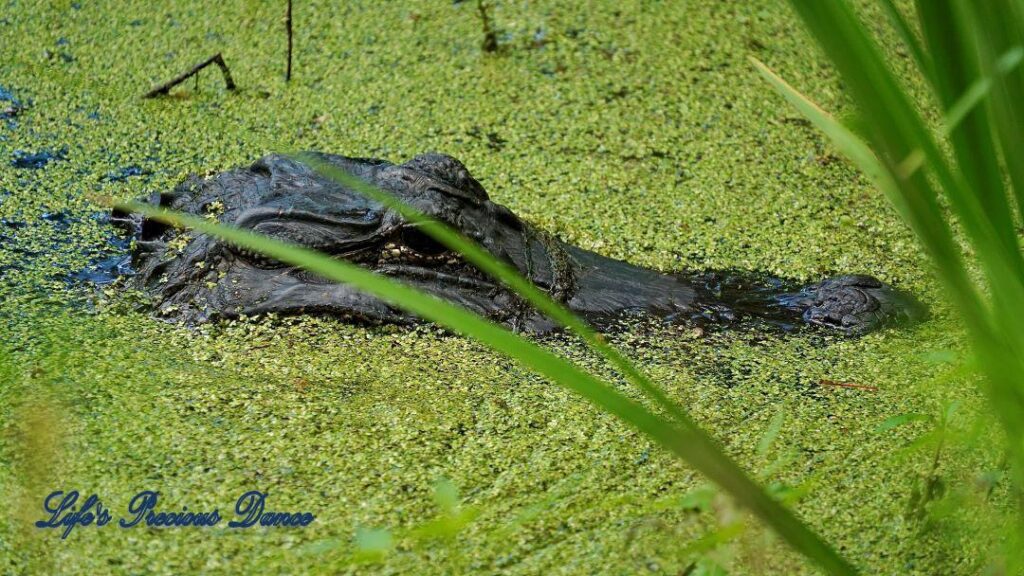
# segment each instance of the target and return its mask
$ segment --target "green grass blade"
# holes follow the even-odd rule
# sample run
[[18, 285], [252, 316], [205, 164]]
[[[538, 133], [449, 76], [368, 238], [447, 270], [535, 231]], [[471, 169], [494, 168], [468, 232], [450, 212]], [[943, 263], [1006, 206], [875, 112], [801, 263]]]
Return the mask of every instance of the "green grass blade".
[[[790, 0], [791, 4], [839, 72], [863, 117], [869, 119], [867, 142], [898, 186], [903, 207], [909, 207], [909, 221], [935, 262], [939, 275], [965, 319], [977, 358], [986, 375], [982, 385], [1006, 433], [1014, 464], [1016, 490], [1024, 486], [1024, 390], [1019, 381], [1024, 369], [1024, 323], [1020, 322], [1020, 310], [1024, 308], [1024, 262], [1001, 169], [1007, 169], [1020, 210], [1024, 180], [1024, 71], [1015, 63], [1024, 33], [1024, 3], [1020, 0], [917, 2], [920, 27], [930, 51], [933, 85], [945, 109], [953, 157], [949, 160], [941, 152], [913, 101], [897, 82], [880, 52], [846, 0]], [[946, 256], [959, 254], [956, 244], [949, 245], [937, 230], [949, 228], [944, 212], [936, 208], [932, 177], [941, 188], [968, 239], [985, 283], [982, 291], [967, 280], [958, 259], [954, 265]], [[991, 79], [988, 100], [976, 83], [986, 77]]]
[[932, 64], [930, 57], [924, 50], [920, 42], [906, 19], [896, 6], [893, 0], [878, 0], [885, 11], [895, 29], [910, 52], [920, 72], [929, 82], [934, 83]]
[[498, 280], [537, 309], [562, 326], [577, 334], [594, 350], [603, 356], [632, 383], [637, 386], [678, 422], [689, 426], [693, 425], [691, 418], [658, 386], [645, 376], [624, 356], [607, 342], [586, 323], [523, 276], [512, 266], [496, 258], [474, 241], [468, 239], [451, 227], [394, 198], [390, 193], [375, 187], [314, 155], [307, 153], [292, 155], [295, 160], [307, 165], [323, 176], [360, 193], [399, 213], [406, 220], [418, 225], [419, 229], [447, 247], [461, 254], [469, 262], [485, 273]]
[[877, 158], [869, 146], [851, 130], [836, 120], [786, 82], [763, 63], [752, 56], [750, 61], [774, 89], [816, 127], [830, 137], [834, 145], [856, 165], [868, 178], [874, 186], [883, 191], [905, 217], [912, 217], [913, 213], [909, 211], [909, 207], [903, 200], [896, 182], [885, 165]]
[[[998, 131], [993, 126], [989, 107], [974, 107], [965, 117], [962, 123], [949, 134], [957, 165], [970, 190], [949, 193], [954, 194], [964, 193], [977, 198], [982, 208], [982, 221], [975, 223], [979, 227], [991, 231], [996, 244], [991, 246], [977, 246], [985, 250], [983, 254], [991, 264], [986, 271], [994, 310], [1019, 311], [1024, 302], [1024, 261], [1021, 255], [1017, 233], [994, 138]], [[930, 49], [942, 55], [941, 65], [936, 67], [938, 93], [946, 108], [955, 105], [956, 100], [980, 74], [977, 42], [989, 32], [972, 28], [972, 18], [962, 2], [937, 2], [918, 0], [917, 5], [922, 27]], [[1015, 321], [1008, 322], [1005, 315], [997, 314], [994, 319], [999, 325], [999, 332], [1006, 336], [1002, 344], [1017, 354], [1024, 354], [1024, 326]], [[1019, 164], [1022, 158], [1009, 158]], [[961, 214], [961, 221], [968, 216]]]
[[[759, 62], [754, 63], [773, 87], [830, 138], [843, 154], [848, 156], [890, 199], [915, 231], [938, 266], [939, 275], [945, 282], [948, 293], [961, 311], [974, 338], [987, 343], [988, 350], [996, 346], [991, 342], [992, 327], [990, 317], [974, 284], [969, 281], [962, 259], [945, 222], [939, 214], [928, 215], [913, 201], [919, 194], [907, 193], [906, 189], [913, 179], [899, 180], [871, 151], [857, 136], [812, 103]], [[992, 397], [998, 399], [993, 403], [1001, 409], [1003, 423], [1016, 438], [1016, 431], [1024, 431], [1016, 415], [1016, 406], [1024, 405], [1019, 393], [1009, 383], [1009, 375], [990, 373], [993, 382]], [[1004, 315], [1004, 319], [1012, 322], [1016, 315]], [[1005, 361], [992, 360], [996, 365], [1005, 365]], [[931, 216], [930, 223], [924, 216]]]
[[711, 437], [696, 427], [680, 426], [658, 416], [621, 394], [612, 387], [528, 340], [457, 306], [328, 255], [186, 214], [172, 212], [139, 202], [116, 203], [115, 208], [128, 212], [137, 212], [173, 226], [189, 228], [310, 271], [332, 281], [345, 283], [432, 322], [474, 339], [519, 362], [554, 382], [578, 394], [593, 404], [632, 426], [656, 443], [687, 462], [730, 494], [736, 502], [750, 511], [794, 548], [830, 574], [849, 575], [857, 572], [823, 540], [798, 519], [791, 511], [767, 494], [728, 457]]
[[[955, 171], [940, 150], [916, 107], [896, 80], [877, 47], [846, 1], [790, 0], [791, 4], [845, 80], [863, 117], [868, 120], [869, 143], [883, 162], [894, 166], [917, 150], [924, 154], [928, 171], [933, 174], [955, 211], [990, 281], [999, 280], [999, 270], [1024, 270], [1019, 254], [1007, 252], [1006, 230], [997, 230], [987, 224], [993, 219], [985, 211], [986, 201], [975, 195], [959, 173]], [[916, 172], [899, 181], [901, 192], [914, 205], [914, 212], [922, 212], [922, 219], [930, 228], [943, 226], [944, 215], [937, 205], [935, 192], [930, 181], [922, 174]], [[938, 271], [948, 287], [959, 279], [945, 275], [945, 267], [940, 264]], [[993, 291], [1015, 292], [1013, 288], [1004, 284], [990, 287]], [[966, 319], [973, 326], [980, 326], [974, 317]], [[932, 253], [936, 261], [942, 263], [944, 256]], [[934, 245], [925, 239], [926, 247]]]
[[810, 101], [759, 61], [751, 59], [755, 66], [772, 87], [831, 140], [841, 153], [848, 157], [893, 204], [922, 240], [934, 259], [945, 262], [943, 274], [957, 303], [981, 325], [984, 313], [974, 285], [969, 281], [965, 267], [948, 225], [942, 217], [936, 204], [922, 201], [924, 195], [908, 195], [903, 193], [891, 169], [878, 158], [867, 144], [854, 133]]
[[986, 0], [982, 2], [960, 2], [963, 11], [968, 14], [974, 24], [973, 29], [978, 30], [975, 41], [979, 49], [979, 57], [982, 68], [991, 76], [995, 76], [991, 109], [994, 126], [998, 136], [1004, 165], [1009, 176], [1016, 202], [1019, 218], [1024, 222], [1024, 160], [1024, 109], [1020, 104], [1024, 99], [1024, 69], [1019, 68], [1001, 75], [997, 70], [1004, 64], [1002, 55], [1021, 49], [1024, 38], [1024, 3], [1017, 0]]
[[763, 457], [767, 455], [772, 445], [780, 434], [787, 412], [787, 408], [784, 404], [772, 418], [766, 430], [756, 447], [755, 453], [759, 456]]
[[947, 137], [957, 128], [967, 115], [989, 95], [994, 84], [1002, 77], [1015, 71], [1024, 57], [1024, 48], [1017, 46], [1005, 52], [995, 62], [989, 74], [975, 81], [971, 86], [966, 89], [961, 97], [948, 107], [940, 131], [940, 136]]
[[[1024, 262], [1019, 257], [1008, 197], [1004, 187], [987, 107], [971, 107], [962, 120], [950, 132], [950, 137], [959, 170], [969, 190], [957, 191], [949, 190], [949, 194], [963, 194], [977, 199], [981, 209], [974, 217], [980, 218], [976, 225], [990, 231], [1003, 248], [1000, 253], [1006, 252], [1005, 262], [1013, 267], [1017, 277], [1024, 276]], [[954, 2], [936, 2], [932, 0], [917, 0], [917, 10], [926, 42], [932, 53], [942, 53], [942, 63], [934, 67], [936, 91], [947, 114], [980, 76], [973, 37], [966, 31], [966, 19], [956, 12]]]

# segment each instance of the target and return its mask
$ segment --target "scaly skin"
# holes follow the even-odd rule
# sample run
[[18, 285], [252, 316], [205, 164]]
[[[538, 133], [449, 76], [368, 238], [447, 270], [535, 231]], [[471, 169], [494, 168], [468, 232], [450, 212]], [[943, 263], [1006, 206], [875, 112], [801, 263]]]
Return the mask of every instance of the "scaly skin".
[[[318, 155], [324, 160], [396, 196], [401, 201], [451, 225], [515, 268], [554, 298], [599, 327], [625, 315], [649, 315], [674, 321], [729, 322], [738, 317], [755, 317], [785, 324], [805, 322], [857, 334], [898, 321], [919, 319], [923, 312], [913, 299], [869, 276], [840, 276], [794, 291], [708, 274], [664, 275], [563, 243], [524, 222], [505, 207], [491, 202], [483, 188], [456, 158], [430, 152], [398, 166], [381, 160]], [[283, 156], [269, 155], [246, 167], [225, 172], [208, 179], [191, 178], [171, 192], [154, 196], [148, 201], [196, 215], [213, 215], [223, 222], [319, 250], [395, 278], [517, 329], [541, 333], [553, 328], [549, 321], [458, 256], [430, 239], [393, 211]], [[150, 295], [160, 316], [192, 324], [218, 318], [263, 314], [327, 314], [355, 322], [408, 323], [414, 318], [348, 286], [328, 282], [312, 274], [236, 248], [208, 236], [170, 229], [159, 222], [116, 213], [113, 220], [131, 229], [135, 239], [132, 262], [136, 272], [132, 282]]]

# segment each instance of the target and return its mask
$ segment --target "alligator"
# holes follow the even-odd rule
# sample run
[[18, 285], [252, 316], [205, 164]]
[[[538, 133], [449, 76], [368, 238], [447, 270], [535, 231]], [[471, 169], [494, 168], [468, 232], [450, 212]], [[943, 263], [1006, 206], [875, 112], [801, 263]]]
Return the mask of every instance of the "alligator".
[[[486, 191], [459, 160], [444, 154], [426, 152], [400, 165], [377, 159], [313, 153], [315, 157], [393, 195], [396, 199], [450, 225], [517, 270], [553, 298], [601, 329], [625, 317], [648, 316], [672, 322], [729, 323], [745, 318], [762, 319], [779, 326], [818, 325], [852, 335], [922, 317], [922, 307], [909, 295], [868, 275], [842, 275], [800, 288], [776, 279], [751, 280], [749, 276], [725, 273], [659, 273], [568, 244], [524, 221], [504, 206], [491, 201]], [[153, 194], [145, 201], [312, 248], [400, 281], [520, 331], [544, 333], [556, 328], [546, 317], [394, 211], [286, 156], [271, 154], [250, 165], [204, 178], [192, 176], [170, 192]], [[281, 315], [318, 314], [369, 324], [415, 322], [412, 316], [368, 294], [194, 231], [181, 230], [138, 215], [115, 212], [111, 220], [131, 231], [133, 277], [127, 282], [147, 293], [159, 317], [191, 324], [217, 319], [275, 313]]]

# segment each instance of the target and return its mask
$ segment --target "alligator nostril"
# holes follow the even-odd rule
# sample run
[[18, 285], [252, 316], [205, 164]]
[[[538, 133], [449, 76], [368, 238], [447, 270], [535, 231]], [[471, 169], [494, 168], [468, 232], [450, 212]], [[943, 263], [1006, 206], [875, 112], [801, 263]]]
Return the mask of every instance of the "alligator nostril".
[[267, 177], [271, 176], [271, 169], [267, 162], [269, 160], [266, 158], [262, 158], [254, 162], [250, 167], [250, 171], [257, 174]]

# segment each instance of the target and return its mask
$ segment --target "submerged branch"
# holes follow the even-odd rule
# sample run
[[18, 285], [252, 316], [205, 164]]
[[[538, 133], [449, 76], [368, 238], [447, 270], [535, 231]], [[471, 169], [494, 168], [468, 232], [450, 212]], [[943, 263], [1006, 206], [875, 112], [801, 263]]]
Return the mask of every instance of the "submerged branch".
[[196, 65], [191, 69], [167, 82], [153, 88], [142, 97], [147, 98], [153, 98], [162, 95], [168, 94], [171, 88], [198, 74], [198, 72], [212, 64], [216, 64], [221, 70], [228, 90], [235, 90], [236, 86], [224, 59], [219, 52], [206, 60]]
[[287, 37], [287, 57], [286, 82], [290, 81], [292, 73], [293, 38], [292, 9], [292, 0], [288, 0], [287, 5], [286, 23]]

